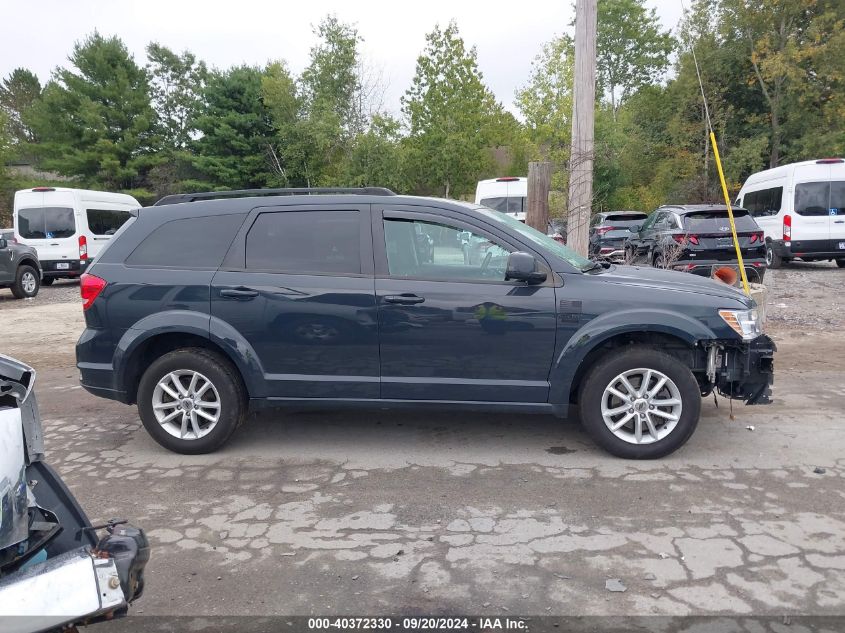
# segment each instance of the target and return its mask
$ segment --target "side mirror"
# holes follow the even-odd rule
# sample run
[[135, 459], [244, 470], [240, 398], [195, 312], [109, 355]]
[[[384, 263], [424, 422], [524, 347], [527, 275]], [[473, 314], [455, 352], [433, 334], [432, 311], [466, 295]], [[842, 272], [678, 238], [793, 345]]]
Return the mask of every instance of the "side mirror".
[[0, 249], [4, 249], [7, 248], [7, 240], [3, 238], [0, 238]]
[[511, 280], [524, 281], [530, 284], [534, 284], [541, 283], [547, 279], [547, 273], [536, 270], [536, 261], [534, 257], [528, 253], [522, 252], [513, 252], [508, 256], [505, 281]]

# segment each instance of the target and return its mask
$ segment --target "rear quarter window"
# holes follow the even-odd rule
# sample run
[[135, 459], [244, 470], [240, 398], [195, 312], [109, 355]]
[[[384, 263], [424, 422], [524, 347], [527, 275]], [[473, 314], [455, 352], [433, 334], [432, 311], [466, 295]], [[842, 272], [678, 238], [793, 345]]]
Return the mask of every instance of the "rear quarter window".
[[157, 227], [138, 245], [125, 261], [127, 266], [139, 266], [196, 269], [215, 269], [219, 267], [225, 255], [244, 219], [245, 214], [224, 214], [226, 215], [209, 216], [172, 220]]

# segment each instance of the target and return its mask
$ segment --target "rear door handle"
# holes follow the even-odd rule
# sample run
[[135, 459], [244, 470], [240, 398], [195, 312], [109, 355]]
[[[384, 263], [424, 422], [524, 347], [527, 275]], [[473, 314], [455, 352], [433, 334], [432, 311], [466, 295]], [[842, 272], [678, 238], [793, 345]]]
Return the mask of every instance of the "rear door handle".
[[240, 300], [249, 300], [258, 296], [258, 290], [241, 287], [239, 288], [224, 288], [219, 291], [220, 296]]
[[414, 294], [406, 293], [408, 294], [396, 295], [388, 295], [384, 297], [384, 301], [387, 303], [403, 305], [411, 305], [423, 303], [425, 301], [424, 297], [420, 297]]

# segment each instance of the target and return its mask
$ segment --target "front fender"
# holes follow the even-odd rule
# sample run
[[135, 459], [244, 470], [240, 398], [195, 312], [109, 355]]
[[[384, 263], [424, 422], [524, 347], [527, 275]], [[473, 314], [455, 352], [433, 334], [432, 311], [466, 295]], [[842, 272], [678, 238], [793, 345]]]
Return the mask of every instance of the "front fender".
[[717, 338], [713, 331], [700, 321], [683, 314], [667, 310], [645, 308], [617, 311], [603, 314], [589, 321], [576, 331], [556, 356], [550, 375], [551, 392], [549, 401], [553, 404], [568, 404], [573, 382], [578, 374], [584, 359], [594, 350], [613, 337], [625, 334], [661, 333], [675, 337], [693, 346], [700, 340], [709, 340]]

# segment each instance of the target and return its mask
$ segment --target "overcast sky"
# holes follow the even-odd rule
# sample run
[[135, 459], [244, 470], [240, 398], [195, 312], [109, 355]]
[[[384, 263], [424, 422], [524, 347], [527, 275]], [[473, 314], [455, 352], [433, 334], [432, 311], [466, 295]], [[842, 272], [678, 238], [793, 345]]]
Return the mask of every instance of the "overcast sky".
[[[425, 35], [438, 22], [442, 25], [455, 18], [466, 42], [477, 47], [479, 65], [486, 81], [499, 100], [511, 108], [515, 89], [525, 83], [531, 62], [543, 43], [569, 28], [573, 15], [573, 0], [498, 1], [436, 0], [413, 1], [339, 0], [298, 0], [294, 2], [262, 0], [41, 0], [37, 2], [4, 2], [0, 32], [0, 76], [5, 77], [16, 67], [29, 67], [44, 83], [57, 65], [65, 65], [73, 44], [97, 28], [102, 35], [117, 35], [125, 42], [139, 64], [146, 63], [144, 48], [149, 41], [156, 41], [178, 51], [189, 49], [210, 65], [222, 68], [241, 63], [262, 65], [270, 59], [284, 59], [297, 74], [306, 64], [313, 41], [312, 28], [327, 13], [334, 13], [343, 21], [354, 23], [364, 39], [363, 52], [369, 63], [382, 72], [387, 85], [385, 107], [395, 113], [399, 111], [399, 99], [413, 78], [416, 59], [423, 48]], [[665, 27], [675, 29], [681, 16], [681, 0], [646, 0], [646, 4], [655, 7]]]

